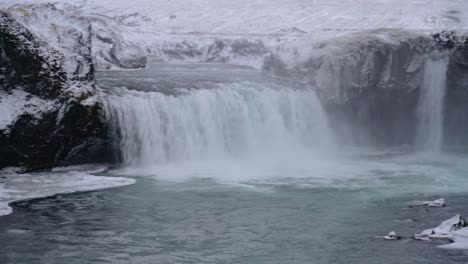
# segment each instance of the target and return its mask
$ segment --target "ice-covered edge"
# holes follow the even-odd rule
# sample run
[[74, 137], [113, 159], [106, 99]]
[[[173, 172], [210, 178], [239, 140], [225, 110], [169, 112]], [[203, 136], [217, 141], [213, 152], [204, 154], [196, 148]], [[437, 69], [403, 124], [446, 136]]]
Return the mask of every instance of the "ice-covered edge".
[[130, 185], [135, 183], [134, 179], [122, 177], [112, 177], [91, 175], [92, 171], [66, 171], [68, 170], [45, 173], [23, 174], [16, 174], [5, 170], [0, 172], [0, 206], [0, 216], [11, 214], [13, 211], [9, 204], [18, 201], [48, 197], [60, 194], [67, 194], [81, 192], [93, 191]]

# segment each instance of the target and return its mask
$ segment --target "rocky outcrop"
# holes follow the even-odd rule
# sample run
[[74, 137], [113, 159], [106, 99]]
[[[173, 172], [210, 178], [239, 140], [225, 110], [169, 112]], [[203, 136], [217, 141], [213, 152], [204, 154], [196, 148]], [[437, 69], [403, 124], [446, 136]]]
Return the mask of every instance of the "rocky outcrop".
[[[0, 12], [0, 81], [0, 107], [2, 111], [2, 122], [0, 128], [0, 168], [7, 166], [23, 166], [33, 170], [46, 169], [55, 166], [80, 163], [106, 161], [108, 156], [107, 151], [107, 129], [101, 114], [101, 105], [94, 82], [94, 68], [91, 60], [89, 36], [80, 31], [69, 31], [68, 38], [55, 43], [57, 46], [52, 47], [33, 34], [5, 12]], [[59, 51], [69, 51], [64, 53]]]

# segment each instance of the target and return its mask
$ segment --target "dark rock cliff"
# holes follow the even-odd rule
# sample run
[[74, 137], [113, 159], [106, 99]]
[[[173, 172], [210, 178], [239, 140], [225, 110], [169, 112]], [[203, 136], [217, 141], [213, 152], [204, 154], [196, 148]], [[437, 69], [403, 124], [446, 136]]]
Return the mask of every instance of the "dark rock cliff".
[[[22, 166], [32, 170], [46, 169], [55, 166], [94, 162], [103, 162], [108, 161], [107, 138], [107, 128], [102, 117], [102, 110], [94, 82], [94, 69], [90, 54], [90, 49], [80, 47], [90, 38], [79, 34], [72, 35], [80, 49], [73, 55], [75, 60], [79, 62], [74, 69], [66, 66], [66, 56], [39, 39], [5, 12], [0, 12], [0, 89], [0, 106], [7, 107], [7, 100], [18, 92], [28, 94], [21, 100], [25, 101], [25, 110], [12, 117], [11, 123], [4, 127], [0, 127], [0, 168], [8, 166]], [[40, 98], [40, 103], [34, 104], [35, 98]]]
[[[447, 144], [459, 148], [461, 148], [468, 145], [468, 34], [463, 35], [465, 36], [443, 38], [441, 43], [443, 47], [449, 48], [451, 49], [450, 56], [447, 80], [447, 91], [445, 108], [444, 133], [446, 135], [445, 140]], [[438, 40], [440, 35], [433, 36]], [[448, 33], [451, 37], [453, 34]]]

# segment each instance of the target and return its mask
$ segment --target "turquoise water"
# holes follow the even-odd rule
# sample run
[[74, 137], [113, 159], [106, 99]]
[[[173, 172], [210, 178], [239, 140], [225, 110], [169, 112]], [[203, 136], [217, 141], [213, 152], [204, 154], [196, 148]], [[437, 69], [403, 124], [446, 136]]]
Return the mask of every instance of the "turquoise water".
[[[135, 185], [110, 190], [68, 195], [16, 203], [13, 214], [0, 218], [0, 264], [140, 263], [144, 264], [175, 263], [241, 263], [264, 264], [301, 263], [324, 264], [328, 263], [397, 264], [413, 263], [436, 264], [467, 263], [468, 252], [443, 250], [436, 247], [447, 241], [424, 242], [411, 240], [412, 235], [434, 226], [458, 213], [467, 216], [468, 156], [440, 154], [436, 151], [426, 154], [411, 153], [405, 148], [377, 152], [360, 149], [346, 150], [327, 139], [332, 134], [327, 128], [327, 119], [312, 89], [302, 90], [248, 69], [215, 65], [177, 65], [159, 64], [140, 71], [112, 71], [99, 73], [98, 80], [105, 89], [106, 104], [115, 128], [125, 167], [111, 170], [105, 175], [133, 177], [138, 181]], [[409, 204], [416, 200], [432, 200], [445, 197], [449, 206], [444, 208], [409, 208]], [[385, 241], [380, 237], [394, 231], [405, 238], [398, 241]]]
[[[35, 263], [284, 263], [466, 263], [468, 252], [444, 250], [435, 247], [444, 241], [420, 242], [408, 238], [414, 234], [434, 226], [457, 213], [467, 214], [468, 201], [463, 184], [467, 170], [461, 165], [464, 158], [449, 157], [439, 162], [415, 161], [408, 157], [398, 157], [379, 161], [353, 160], [357, 164], [381, 164], [382, 170], [369, 170], [365, 176], [369, 181], [359, 178], [329, 184], [325, 182], [320, 183], [309, 177], [299, 178], [253, 179], [228, 182], [213, 178], [196, 178], [173, 181], [167, 175], [139, 176], [135, 185], [121, 188], [87, 193], [64, 195], [15, 204], [14, 214], [0, 218], [0, 264]], [[442, 196], [447, 199], [449, 207], [432, 209], [407, 207], [411, 201], [436, 199]], [[407, 238], [397, 241], [385, 241], [375, 236], [384, 235], [393, 230]]]

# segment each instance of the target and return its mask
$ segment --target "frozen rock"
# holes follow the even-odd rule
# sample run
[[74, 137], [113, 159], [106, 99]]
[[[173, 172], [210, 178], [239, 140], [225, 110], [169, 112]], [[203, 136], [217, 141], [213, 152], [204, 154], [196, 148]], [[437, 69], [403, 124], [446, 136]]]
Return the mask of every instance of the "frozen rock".
[[402, 238], [395, 233], [397, 232], [391, 231], [388, 235], [383, 237], [386, 240], [398, 240]]
[[451, 239], [454, 237], [455, 231], [462, 229], [463, 229], [468, 226], [464, 218], [459, 215], [457, 215], [445, 221], [444, 221], [437, 227], [431, 229], [427, 229], [423, 231], [419, 234], [416, 235], [421, 238], [423, 237], [434, 238], [447, 239]]

